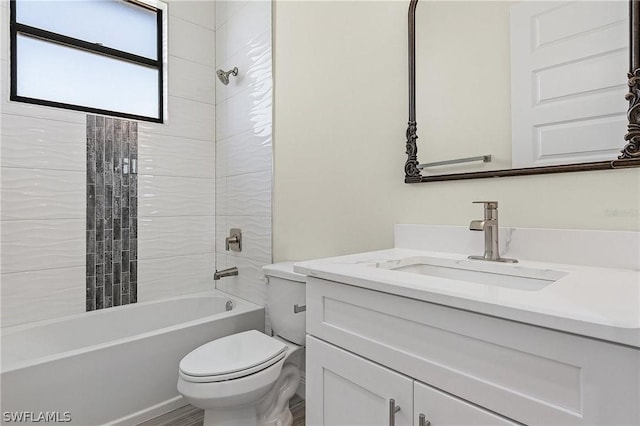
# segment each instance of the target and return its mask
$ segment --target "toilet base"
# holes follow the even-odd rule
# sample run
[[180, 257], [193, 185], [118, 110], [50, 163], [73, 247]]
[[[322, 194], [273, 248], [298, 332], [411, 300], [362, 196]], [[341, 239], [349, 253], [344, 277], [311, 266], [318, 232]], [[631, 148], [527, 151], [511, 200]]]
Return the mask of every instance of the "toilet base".
[[290, 398], [295, 394], [300, 378], [300, 369], [292, 363], [286, 363], [283, 367], [280, 376], [267, 395], [255, 404], [242, 407], [224, 408], [215, 408], [205, 410], [204, 422], [203, 426], [291, 426], [293, 418], [288, 406]]

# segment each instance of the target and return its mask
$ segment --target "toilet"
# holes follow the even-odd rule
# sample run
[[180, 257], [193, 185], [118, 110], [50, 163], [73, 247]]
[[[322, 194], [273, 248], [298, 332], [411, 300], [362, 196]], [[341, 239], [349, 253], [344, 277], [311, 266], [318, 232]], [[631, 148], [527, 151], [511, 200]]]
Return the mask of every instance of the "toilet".
[[293, 262], [285, 262], [262, 267], [267, 280], [267, 299], [266, 306], [273, 332], [273, 338], [254, 329], [221, 338], [200, 346], [185, 356], [179, 364], [178, 390], [188, 403], [205, 410], [204, 426], [288, 426], [292, 424], [292, 416], [288, 406], [289, 400], [296, 392], [300, 379], [300, 368], [292, 362], [292, 355], [303, 348], [305, 336], [305, 314], [301, 309], [305, 304], [305, 275], [293, 272]]

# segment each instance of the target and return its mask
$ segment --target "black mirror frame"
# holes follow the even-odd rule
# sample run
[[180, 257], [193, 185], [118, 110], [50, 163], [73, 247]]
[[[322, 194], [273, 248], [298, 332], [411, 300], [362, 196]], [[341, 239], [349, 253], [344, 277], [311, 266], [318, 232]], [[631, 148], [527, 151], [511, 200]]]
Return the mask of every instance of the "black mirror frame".
[[408, 34], [409, 118], [406, 133], [406, 149], [407, 159], [405, 163], [405, 183], [415, 183], [512, 176], [532, 175], [554, 173], [616, 169], [635, 167], [640, 167], [640, 0], [629, 0], [629, 17], [630, 27], [629, 36], [630, 56], [628, 78], [629, 93], [625, 96], [629, 103], [627, 132], [625, 136], [626, 145], [622, 149], [617, 160], [574, 164], [537, 167], [461, 173], [444, 175], [422, 176], [418, 166], [417, 153], [416, 90], [415, 60], [416, 56], [415, 47], [415, 11], [419, 0], [411, 0], [408, 13]]

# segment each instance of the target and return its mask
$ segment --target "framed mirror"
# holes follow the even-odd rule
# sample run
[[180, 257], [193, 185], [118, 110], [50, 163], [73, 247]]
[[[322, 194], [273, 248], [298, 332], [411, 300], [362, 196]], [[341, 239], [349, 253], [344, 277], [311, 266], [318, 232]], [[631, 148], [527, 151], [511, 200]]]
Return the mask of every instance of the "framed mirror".
[[426, 1], [418, 8], [418, 0], [411, 0], [408, 14], [409, 70], [409, 116], [406, 138], [405, 182], [410, 183], [640, 167], [640, 0], [612, 1], [573, 0], [556, 2], [531, 0], [509, 1]]

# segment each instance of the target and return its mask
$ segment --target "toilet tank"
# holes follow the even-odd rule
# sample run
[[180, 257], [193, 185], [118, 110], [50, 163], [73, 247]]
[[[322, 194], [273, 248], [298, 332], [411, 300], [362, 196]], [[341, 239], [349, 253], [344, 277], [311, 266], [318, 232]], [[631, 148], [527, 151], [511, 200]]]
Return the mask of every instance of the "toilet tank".
[[306, 318], [306, 312], [294, 313], [294, 305], [301, 307], [306, 304], [306, 289], [305, 282], [306, 276], [293, 271], [293, 262], [283, 262], [264, 266], [263, 271], [267, 279], [267, 301], [266, 306], [273, 333], [295, 344], [304, 345], [305, 338]]

